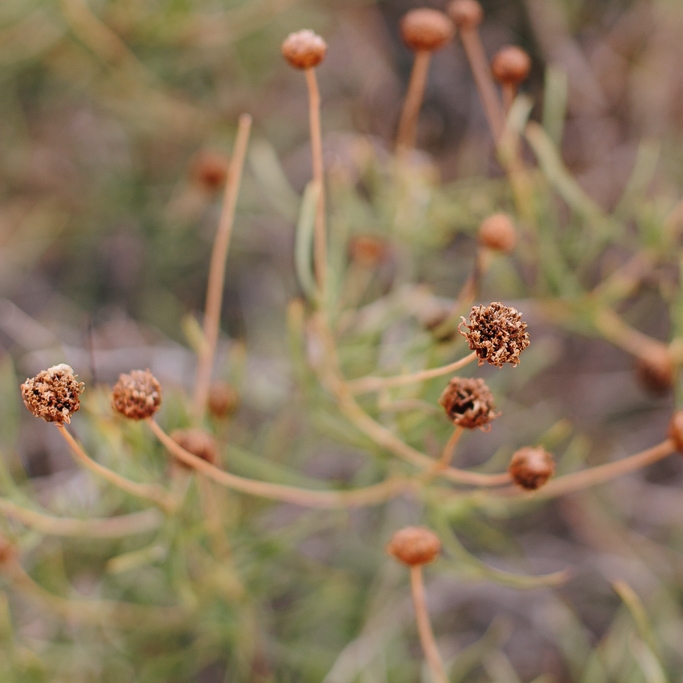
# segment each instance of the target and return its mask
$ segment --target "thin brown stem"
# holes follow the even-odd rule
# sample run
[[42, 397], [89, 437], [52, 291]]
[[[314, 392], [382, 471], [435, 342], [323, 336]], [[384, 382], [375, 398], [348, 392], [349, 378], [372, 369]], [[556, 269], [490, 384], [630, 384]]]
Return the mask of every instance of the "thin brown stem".
[[168, 512], [171, 508], [171, 501], [165, 491], [159, 486], [152, 484], [142, 484], [128, 479], [91, 459], [80, 445], [67, 430], [64, 425], [58, 424], [57, 429], [69, 446], [76, 460], [96, 474], [120, 489], [136, 497], [152, 501]]
[[180, 461], [221, 485], [236, 491], [255, 496], [307, 507], [320, 508], [348, 508], [374, 505], [382, 503], [413, 487], [409, 480], [401, 478], [392, 478], [372, 486], [346, 491], [312, 490], [267, 482], [257, 481], [234, 475], [218, 468], [187, 451], [174, 441], [151, 417], [146, 421], [161, 443]]
[[194, 408], [197, 418], [202, 417], [206, 405], [218, 338], [225, 277], [226, 260], [231, 238], [237, 200], [252, 121], [251, 116], [244, 114], [239, 119], [236, 139], [225, 188], [223, 205], [213, 246], [209, 271], [204, 318], [204, 344], [199, 356], [194, 392]]
[[438, 470], [444, 469], [450, 466], [456, 448], [464, 429], [462, 426], [456, 426], [452, 433], [443, 450], [439, 459], [433, 467]]
[[431, 51], [421, 50], [416, 52], [406, 95], [403, 106], [397, 134], [397, 149], [399, 153], [408, 151], [414, 148], [416, 139], [416, 130], [424, 95], [431, 56]]
[[428, 612], [421, 565], [410, 566], [411, 591], [420, 641], [434, 683], [449, 683], [446, 675], [444, 665], [435, 640]]
[[324, 299], [327, 273], [327, 243], [325, 209], [324, 161], [323, 157], [322, 136], [320, 115], [321, 99], [316, 76], [314, 68], [307, 68], [305, 72], [309, 96], [309, 117], [313, 174], [313, 178], [319, 189], [319, 194], [315, 220], [314, 235], [314, 267], [317, 285]]
[[503, 107], [506, 117], [516, 97], [517, 93], [517, 85], [513, 83], [507, 82], [502, 85], [503, 103]]
[[358, 394], [367, 393], [384, 389], [408, 385], [417, 383], [452, 373], [460, 369], [476, 359], [476, 353], [472, 352], [463, 358], [450, 364], [436, 368], [421, 371], [413, 373], [384, 378], [382, 377], [367, 377], [347, 382], [347, 385], [353, 394]]
[[661, 342], [638, 331], [626, 324], [612, 309], [602, 308], [595, 314], [594, 321], [597, 328], [607, 340], [636, 357], [641, 357], [647, 354], [649, 350], [657, 351], [661, 350], [666, 351], [666, 345]]
[[490, 71], [490, 67], [477, 28], [463, 28], [460, 32], [462, 42], [484, 109], [487, 120], [495, 141], [498, 142], [504, 130], [505, 119], [501, 103]]

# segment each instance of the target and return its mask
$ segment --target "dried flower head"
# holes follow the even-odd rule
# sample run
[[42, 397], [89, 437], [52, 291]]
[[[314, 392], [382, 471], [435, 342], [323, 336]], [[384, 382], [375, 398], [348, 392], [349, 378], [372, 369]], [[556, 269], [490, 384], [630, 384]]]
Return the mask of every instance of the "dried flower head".
[[670, 421], [667, 434], [668, 438], [673, 441], [677, 450], [681, 453], [683, 453], [683, 410], [674, 413]]
[[283, 56], [293, 68], [306, 69], [314, 67], [321, 63], [325, 57], [327, 49], [327, 43], [323, 38], [311, 30], [305, 29], [289, 34], [282, 44], [281, 51]]
[[138, 420], [149, 418], [157, 412], [161, 403], [161, 387], [158, 381], [148, 369], [146, 370], [134, 370], [127, 374], [121, 374], [112, 391], [112, 407], [127, 418]]
[[491, 65], [492, 74], [497, 81], [502, 84], [507, 84], [516, 85], [527, 79], [531, 66], [531, 60], [528, 54], [522, 49], [516, 46], [506, 46], [498, 51], [493, 58]]
[[412, 10], [405, 14], [401, 21], [401, 31], [404, 42], [412, 51], [433, 51], [441, 48], [453, 37], [455, 30], [453, 23], [446, 14], [438, 10], [426, 8]]
[[240, 400], [238, 392], [233, 386], [226, 382], [216, 382], [211, 384], [209, 389], [207, 406], [210, 414], [219, 419], [224, 419], [234, 414], [239, 406]]
[[457, 27], [463, 29], [469, 29], [478, 27], [483, 22], [483, 11], [481, 5], [475, 0], [455, 0], [448, 5], [448, 12], [451, 18]]
[[516, 309], [506, 306], [499, 302], [494, 302], [487, 306], [474, 306], [471, 310], [468, 322], [463, 317], [458, 329], [461, 334], [467, 338], [470, 350], [475, 351], [481, 366], [485, 361], [502, 368], [504, 363], [508, 362], [515, 366], [519, 363], [519, 357], [522, 351], [527, 348], [530, 342], [526, 323], [521, 320], [521, 315]]
[[508, 470], [514, 482], [521, 487], [527, 490], [535, 490], [541, 487], [554, 475], [555, 465], [552, 455], [541, 447], [524, 447], [515, 452], [511, 460]]
[[364, 267], [373, 267], [383, 262], [388, 258], [390, 249], [386, 240], [372, 235], [358, 235], [351, 238], [349, 242], [349, 257], [358, 264]]
[[517, 231], [510, 217], [504, 213], [497, 213], [488, 217], [480, 224], [478, 236], [480, 244], [492, 250], [508, 253], [514, 249], [517, 243]]
[[[199, 429], [188, 429], [184, 430], [173, 430], [170, 435], [173, 440], [185, 450], [199, 458], [211, 464], [215, 465], [218, 461], [218, 453], [215, 439], [208, 433]], [[180, 460], [178, 463], [184, 465]]]
[[429, 563], [436, 559], [441, 549], [441, 543], [437, 535], [429, 529], [424, 527], [408, 526], [396, 532], [386, 547], [387, 553], [408, 566], [415, 566]]
[[79, 410], [80, 406], [79, 396], [84, 389], [84, 384], [77, 381], [72, 368], [66, 364], [59, 364], [42, 371], [32, 378], [27, 378], [21, 387], [23, 401], [28, 410], [36, 416], [42, 418], [48, 422], [54, 422], [59, 424], [70, 423], [71, 415]]
[[226, 156], [210, 150], [203, 150], [196, 154], [192, 161], [190, 172], [192, 180], [201, 188], [207, 192], [212, 193], [222, 188], [225, 184], [228, 175], [229, 167], [229, 162]]
[[483, 430], [490, 429], [490, 422], [501, 414], [495, 412], [494, 397], [484, 380], [479, 378], [467, 378], [453, 377], [439, 398], [439, 404], [443, 406], [448, 416], [455, 425], [468, 429], [480, 428]]
[[661, 345], [650, 349], [636, 360], [635, 371], [636, 379], [643, 388], [654, 395], [667, 395], [674, 387], [675, 366], [667, 347]]

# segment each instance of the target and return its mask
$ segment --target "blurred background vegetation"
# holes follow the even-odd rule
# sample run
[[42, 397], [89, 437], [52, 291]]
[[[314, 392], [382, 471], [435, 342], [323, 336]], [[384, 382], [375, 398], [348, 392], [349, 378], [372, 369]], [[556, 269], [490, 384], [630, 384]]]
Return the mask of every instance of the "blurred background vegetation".
[[[109, 416], [107, 393], [95, 387], [134, 367], [149, 367], [164, 384], [164, 421], [175, 427], [188, 422], [181, 392], [191, 384], [195, 361], [190, 342], [204, 302], [207, 266], [221, 199], [198, 179], [197, 158], [204, 151], [229, 155], [239, 113], [253, 114], [254, 130], [227, 270], [221, 374], [239, 387], [243, 405], [231, 425], [211, 425], [224, 441], [223, 464], [244, 475], [306, 485], [318, 479], [361, 486], [389, 468], [384, 458], [367, 461], [368, 445], [337, 415], [333, 403], [289, 357], [286, 304], [301, 294], [294, 270], [294, 234], [301, 193], [310, 176], [305, 82], [280, 57], [280, 43], [290, 31], [312, 27], [329, 41], [329, 55], [319, 71], [332, 230], [343, 236], [387, 234], [398, 199], [385, 171], [413, 58], [399, 39], [398, 21], [415, 2], [356, 0], [3, 0], [0, 4], [0, 438], [2, 496], [63, 516], [100, 517], [139, 509], [139, 505], [75, 469], [63, 443], [22, 408], [17, 383], [52, 363], [69, 362], [88, 387], [74, 428], [99, 459], [139, 480], [170, 476], [166, 457], [139, 425], [126, 425]], [[192, 488], [182, 516], [154, 532], [123, 539], [54, 538], [4, 519], [1, 527], [21, 548], [23, 565], [36, 581], [56, 595], [199, 607], [180, 629], [151, 613], [148, 622], [87, 624], [4, 584], [0, 599], [0, 671], [3, 681], [199, 681], [409, 682], [419, 680], [421, 662], [404, 572], [384, 556], [384, 544], [398, 525], [425, 522], [440, 532], [447, 553], [429, 575], [435, 630], [455, 681], [612, 681], [642, 683], [683, 680], [681, 601], [683, 586], [682, 465], [674, 459], [604, 487], [543, 504], [477, 500], [402, 500], [363, 512], [311, 512], [224, 494], [218, 503], [232, 548], [231, 561], [211, 554], [195, 520], [200, 494]], [[524, 91], [581, 189], [620, 226], [580, 276], [591, 287], [643, 249], [657, 256], [640, 283], [618, 303], [632, 324], [659, 340], [675, 338], [680, 321], [678, 259], [683, 138], [683, 17], [678, 0], [481, 0], [487, 16], [481, 32], [489, 56], [508, 42], [523, 46], [533, 57], [534, 69]], [[495, 261], [480, 299], [518, 302], [530, 324], [533, 345], [517, 371], [483, 371], [504, 414], [490, 434], [471, 434], [463, 442], [462, 462], [501, 470], [516, 447], [541, 441], [558, 454], [565, 470], [622, 457], [661, 440], [674, 405], [673, 393], [653, 396], [637, 383], [631, 357], [595, 336], [587, 323], [547, 321], [542, 302], [571, 297], [564, 283], [538, 277], [527, 253]], [[392, 321], [383, 337], [375, 328], [357, 333], [344, 358], [357, 377], [383, 365], [447, 358], [419, 317], [423, 305], [455, 299], [468, 274], [482, 217], [514, 207], [461, 46], [457, 40], [434, 57], [417, 139], [431, 170], [415, 180], [430, 189], [429, 207], [392, 236], [391, 258], [379, 268], [363, 303], [376, 298], [412, 317]], [[552, 180], [539, 181], [567, 251], [581, 254], [575, 208], [555, 196]], [[395, 420], [405, 437], [437, 450], [451, 426], [430, 415]], [[572, 581], [552, 589], [501, 572], [539, 573], [571, 568]], [[443, 384], [436, 381], [418, 397], [435, 405]], [[635, 593], [613, 591], [616, 580], [625, 580]], [[336, 257], [344, 263], [346, 246], [340, 237]]]

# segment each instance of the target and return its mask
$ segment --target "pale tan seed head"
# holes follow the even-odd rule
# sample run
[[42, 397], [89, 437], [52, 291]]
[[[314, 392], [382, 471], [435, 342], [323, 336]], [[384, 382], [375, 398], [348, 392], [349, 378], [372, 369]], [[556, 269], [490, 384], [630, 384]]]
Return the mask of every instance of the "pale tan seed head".
[[406, 565], [411, 566], [423, 565], [434, 561], [440, 552], [441, 548], [441, 543], [437, 535], [428, 528], [416, 526], [408, 526], [396, 532], [386, 547], [387, 553]]
[[666, 346], [662, 344], [649, 348], [636, 360], [635, 373], [637, 381], [645, 390], [654, 395], [666, 395], [671, 391], [674, 385], [676, 367]]
[[501, 414], [495, 412], [494, 397], [483, 379], [477, 378], [467, 378], [453, 377], [439, 398], [439, 404], [443, 406], [446, 413], [454, 425], [469, 429], [479, 428], [485, 431], [490, 428], [490, 422]]
[[555, 464], [552, 455], [541, 447], [524, 447], [515, 452], [511, 460], [508, 470], [514, 482], [521, 487], [527, 490], [535, 490], [541, 487], [551, 478], [555, 471]]
[[209, 388], [207, 406], [211, 415], [219, 419], [224, 419], [234, 414], [238, 409], [240, 402], [240, 397], [236, 389], [229, 383], [220, 381], [212, 383]]
[[448, 12], [455, 25], [459, 28], [464, 30], [476, 28], [483, 22], [483, 11], [481, 5], [475, 0], [455, 0], [448, 5]]
[[444, 47], [449, 40], [453, 37], [455, 30], [453, 23], [446, 14], [435, 9], [419, 8], [408, 12], [401, 20], [401, 34], [406, 45], [413, 51], [434, 51]]
[[134, 370], [127, 374], [121, 374], [112, 391], [112, 407], [121, 414], [130, 419], [140, 420], [149, 418], [157, 412], [161, 404], [161, 387], [158, 381], [147, 368], [147, 370]]
[[[171, 438], [186, 451], [207, 462], [214, 465], [218, 462], [218, 453], [216, 441], [209, 433], [199, 429], [185, 429], [181, 430], [175, 430], [170, 433]], [[185, 466], [183, 462], [178, 459], [178, 464]]]
[[305, 29], [297, 32], [290, 33], [282, 43], [281, 50], [283, 56], [292, 67], [299, 69], [306, 69], [315, 67], [321, 63], [326, 56], [327, 48], [327, 43], [323, 38], [311, 30]]
[[72, 368], [66, 364], [59, 364], [42, 371], [32, 378], [27, 378], [21, 387], [23, 401], [28, 410], [36, 416], [50, 422], [59, 424], [70, 423], [71, 415], [80, 409], [80, 395], [84, 389], [84, 384], [77, 381]]
[[504, 213], [496, 213], [485, 219], [480, 225], [478, 234], [478, 238], [481, 245], [489, 249], [505, 253], [509, 253], [515, 248], [518, 238], [517, 231], [510, 217]]
[[517, 85], [522, 82], [527, 78], [531, 68], [531, 60], [528, 54], [522, 49], [516, 46], [506, 46], [498, 51], [493, 58], [491, 65], [492, 74], [499, 83], [504, 84]]

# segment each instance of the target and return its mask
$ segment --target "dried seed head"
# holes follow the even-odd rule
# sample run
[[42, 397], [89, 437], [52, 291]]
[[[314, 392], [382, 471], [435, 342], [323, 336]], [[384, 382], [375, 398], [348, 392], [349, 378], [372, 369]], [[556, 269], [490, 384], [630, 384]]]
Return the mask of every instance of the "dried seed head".
[[412, 51], [433, 51], [441, 48], [453, 37], [455, 30], [453, 23], [446, 14], [438, 10], [425, 8], [408, 11], [401, 20], [401, 31], [404, 42]]
[[470, 429], [480, 428], [486, 431], [486, 428], [490, 429], [490, 422], [501, 414], [495, 412], [494, 397], [483, 379], [478, 378], [474, 379], [454, 377], [450, 381], [439, 399], [439, 404], [443, 406], [448, 416], [455, 425]]
[[36, 416], [42, 418], [48, 422], [54, 422], [59, 424], [70, 423], [71, 415], [80, 409], [79, 397], [84, 389], [84, 384], [77, 381], [72, 368], [66, 364], [59, 364], [42, 371], [32, 378], [28, 378], [21, 386], [23, 401], [28, 410]]
[[521, 320], [521, 315], [516, 309], [506, 306], [499, 302], [494, 302], [487, 306], [474, 306], [471, 310], [468, 322], [463, 318], [458, 328], [461, 334], [467, 338], [470, 350], [475, 351], [481, 366], [485, 361], [502, 368], [504, 363], [508, 362], [515, 366], [519, 363], [519, 357], [522, 351], [527, 348], [530, 342], [526, 323]]
[[448, 12], [451, 18], [457, 27], [465, 30], [478, 27], [483, 22], [483, 11], [481, 5], [475, 0], [454, 0], [448, 7]]
[[6, 565], [12, 562], [17, 557], [17, 549], [15, 545], [7, 539], [4, 535], [0, 534], [0, 566]]
[[386, 548], [387, 553], [408, 566], [415, 566], [430, 563], [437, 557], [441, 549], [441, 543], [437, 535], [429, 529], [424, 527], [410, 526], [397, 531], [393, 536]]
[[364, 267], [374, 267], [386, 260], [389, 254], [389, 246], [385, 239], [370, 235], [359, 235], [352, 238], [349, 242], [349, 252], [350, 258], [358, 264]]
[[282, 44], [281, 51], [283, 56], [293, 68], [306, 69], [314, 67], [321, 63], [325, 57], [327, 49], [327, 44], [324, 39], [311, 30], [305, 29], [289, 34]]
[[233, 386], [226, 382], [216, 382], [211, 385], [209, 389], [207, 406], [210, 414], [219, 419], [224, 419], [234, 414], [239, 406], [240, 400], [238, 392]]
[[674, 385], [675, 367], [667, 348], [663, 346], [653, 348], [637, 359], [635, 367], [635, 371], [636, 379], [643, 388], [654, 395], [666, 395], [671, 391]]
[[480, 224], [478, 236], [480, 244], [492, 250], [508, 253], [514, 249], [517, 243], [517, 231], [509, 216], [503, 213], [497, 213], [488, 217]]
[[[207, 462], [214, 465], [218, 462], [218, 454], [215, 439], [208, 433], [199, 429], [189, 429], [185, 430], [173, 430], [170, 435], [173, 440], [185, 450]], [[180, 460], [178, 464], [185, 465]]]
[[531, 60], [528, 54], [522, 49], [516, 46], [506, 46], [498, 51], [493, 58], [491, 65], [492, 74], [497, 81], [502, 84], [507, 84], [516, 85], [527, 79], [531, 66]]
[[681, 411], [676, 411], [673, 415], [670, 421], [667, 434], [668, 438], [673, 441], [677, 450], [681, 453], [683, 453], [683, 410]]
[[553, 476], [555, 469], [555, 464], [552, 455], [540, 447], [524, 447], [515, 452], [511, 460], [508, 470], [514, 482], [521, 487], [527, 490], [536, 490], [545, 484]]
[[225, 184], [228, 175], [229, 165], [228, 159], [223, 155], [213, 151], [207, 150], [202, 150], [194, 158], [192, 162], [190, 172], [192, 180], [200, 187], [207, 192], [212, 193], [222, 188]]
[[161, 385], [148, 369], [146, 370], [134, 370], [127, 374], [121, 374], [112, 391], [112, 407], [127, 418], [138, 420], [149, 418], [157, 412], [161, 403]]

